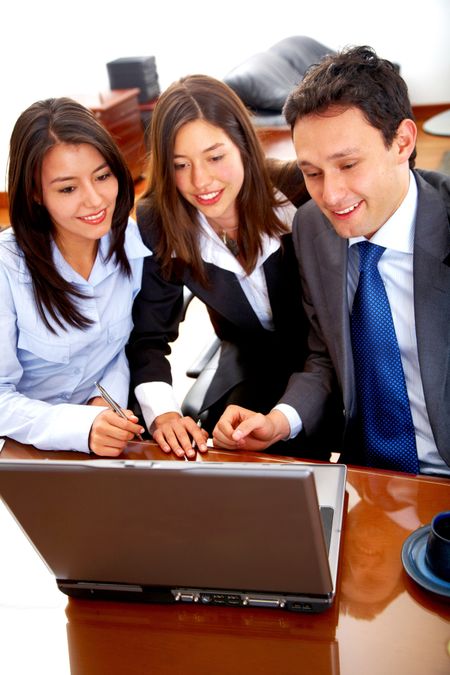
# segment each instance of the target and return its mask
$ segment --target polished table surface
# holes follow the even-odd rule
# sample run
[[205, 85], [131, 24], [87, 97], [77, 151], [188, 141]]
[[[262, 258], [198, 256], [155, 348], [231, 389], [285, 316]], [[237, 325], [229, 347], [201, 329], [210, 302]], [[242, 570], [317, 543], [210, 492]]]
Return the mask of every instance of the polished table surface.
[[[151, 605], [69, 599], [57, 589], [54, 579], [5, 508], [0, 502], [0, 673], [7, 675], [54, 673], [61, 675], [202, 674], [344, 675], [448, 675], [450, 671], [450, 602], [421, 588], [404, 572], [400, 556], [402, 545], [407, 536], [420, 525], [428, 524], [435, 513], [450, 508], [450, 480], [348, 467], [347, 508], [335, 606], [320, 615], [296, 614], [281, 610], [195, 606]], [[7, 439], [0, 459], [17, 458], [84, 459], [84, 455], [69, 452], [45, 453]], [[211, 450], [200, 461], [294, 461], [285, 458], [253, 453], [236, 453]], [[150, 443], [131, 443], [123, 456], [135, 459], [169, 458]]]

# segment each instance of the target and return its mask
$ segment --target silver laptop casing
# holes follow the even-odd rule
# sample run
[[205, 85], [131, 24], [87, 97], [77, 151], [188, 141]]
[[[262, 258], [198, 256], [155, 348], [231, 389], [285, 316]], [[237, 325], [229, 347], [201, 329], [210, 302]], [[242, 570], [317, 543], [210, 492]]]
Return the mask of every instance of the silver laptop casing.
[[[35, 460], [1, 461], [0, 466], [0, 495], [56, 578], [60, 589], [71, 596], [149, 601], [272, 607], [298, 611], [320, 611], [330, 606], [335, 595], [345, 491], [346, 466], [332, 464], [183, 462], [115, 460], [61, 461]], [[330, 542], [327, 550], [319, 505], [333, 509]]]

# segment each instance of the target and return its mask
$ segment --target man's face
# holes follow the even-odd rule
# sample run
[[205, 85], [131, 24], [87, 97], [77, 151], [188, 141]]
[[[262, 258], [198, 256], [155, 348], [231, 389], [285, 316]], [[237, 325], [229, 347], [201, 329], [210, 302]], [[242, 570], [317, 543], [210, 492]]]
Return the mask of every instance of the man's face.
[[403, 120], [399, 126], [396, 137], [390, 148], [386, 147], [381, 131], [370, 125], [357, 107], [332, 109], [320, 114], [312, 114], [298, 119], [294, 127], [293, 138], [299, 166], [303, 173], [307, 189], [315, 202], [331, 223], [339, 236], [346, 238], [360, 236], [371, 237], [390, 217], [398, 208], [406, 195], [409, 184], [409, 169], [408, 160], [415, 143], [415, 124], [410, 120]]

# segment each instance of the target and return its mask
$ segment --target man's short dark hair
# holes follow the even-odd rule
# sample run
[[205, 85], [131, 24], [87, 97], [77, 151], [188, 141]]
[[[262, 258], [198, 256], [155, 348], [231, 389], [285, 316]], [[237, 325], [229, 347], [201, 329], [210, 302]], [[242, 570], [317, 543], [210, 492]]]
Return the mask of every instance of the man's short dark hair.
[[[373, 49], [367, 45], [347, 48], [336, 54], [326, 56], [319, 64], [312, 65], [307, 71], [302, 81], [288, 97], [282, 110], [292, 131], [297, 120], [308, 115], [323, 112], [331, 107], [346, 109], [352, 107], [359, 108], [370, 125], [381, 131], [387, 148], [391, 147], [402, 119], [414, 119], [406, 83], [400, 75], [398, 66], [387, 60], [379, 58]], [[412, 169], [416, 155], [415, 148], [409, 160]]]

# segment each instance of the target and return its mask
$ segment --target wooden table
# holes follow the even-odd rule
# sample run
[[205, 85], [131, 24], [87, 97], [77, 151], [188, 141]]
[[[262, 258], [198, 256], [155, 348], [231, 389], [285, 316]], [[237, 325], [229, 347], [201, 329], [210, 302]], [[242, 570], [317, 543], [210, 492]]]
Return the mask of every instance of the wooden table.
[[[294, 614], [278, 610], [195, 606], [136, 605], [124, 603], [71, 600], [58, 591], [54, 580], [4, 507], [0, 508], [0, 537], [2, 548], [0, 563], [0, 673], [7, 675], [22, 674], [121, 675], [135, 674], [258, 675], [329, 675], [442, 675], [450, 673], [450, 603], [427, 592], [410, 580], [403, 569], [400, 557], [403, 540], [419, 525], [429, 523], [434, 514], [450, 507], [450, 480], [348, 468], [348, 512], [344, 522], [344, 534], [336, 601], [332, 609], [320, 615]], [[78, 453], [44, 453], [8, 440], [0, 458], [84, 458]], [[252, 453], [234, 453], [211, 450], [202, 461], [292, 461], [284, 458]], [[131, 443], [125, 454], [128, 458], [143, 459], [166, 457], [151, 443]]]

